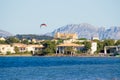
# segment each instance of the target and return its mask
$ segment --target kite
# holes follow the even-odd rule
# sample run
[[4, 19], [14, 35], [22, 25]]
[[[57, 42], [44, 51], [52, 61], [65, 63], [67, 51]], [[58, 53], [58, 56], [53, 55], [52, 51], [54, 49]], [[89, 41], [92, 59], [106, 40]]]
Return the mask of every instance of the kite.
[[41, 24], [40, 27], [47, 27], [47, 25], [45, 24]]

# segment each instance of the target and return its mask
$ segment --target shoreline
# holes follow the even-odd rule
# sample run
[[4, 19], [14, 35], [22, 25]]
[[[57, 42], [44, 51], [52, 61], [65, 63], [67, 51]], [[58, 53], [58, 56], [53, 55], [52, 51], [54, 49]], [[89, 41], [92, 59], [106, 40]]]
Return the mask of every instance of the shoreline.
[[30, 54], [21, 54], [23, 55], [19, 54], [16, 54], [12, 55], [0, 55], [0, 57], [120, 57], [120, 56], [110, 56], [106, 55], [108, 56], [104, 55], [105, 56], [97, 55], [55, 55], [57, 54], [53, 55], [46, 55], [42, 56], [36, 55], [34, 56]]
[[29, 54], [21, 54], [23, 55], [19, 54], [14, 54], [12, 55], [0, 55], [0, 57], [23, 57], [21, 56], [25, 57], [29, 56], [28, 57], [33, 55]]

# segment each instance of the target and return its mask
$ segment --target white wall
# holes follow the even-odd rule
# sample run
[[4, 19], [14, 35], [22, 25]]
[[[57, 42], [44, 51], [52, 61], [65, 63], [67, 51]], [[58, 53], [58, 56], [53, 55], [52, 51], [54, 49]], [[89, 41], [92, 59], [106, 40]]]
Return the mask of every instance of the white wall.
[[95, 42], [91, 42], [91, 54], [94, 54], [95, 51], [97, 51], [97, 43]]
[[2, 44], [0, 46], [0, 51], [1, 53], [0, 54], [7, 54], [8, 51], [12, 53], [15, 53], [14, 48], [14, 47], [9, 46], [11, 45], [6, 45]]

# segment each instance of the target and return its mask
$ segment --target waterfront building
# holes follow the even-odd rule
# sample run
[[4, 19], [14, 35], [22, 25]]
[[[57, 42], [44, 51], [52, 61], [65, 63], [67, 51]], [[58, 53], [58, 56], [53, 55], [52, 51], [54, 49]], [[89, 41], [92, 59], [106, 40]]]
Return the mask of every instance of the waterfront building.
[[91, 52], [89, 53], [94, 54], [95, 52], [96, 50], [97, 52], [97, 42], [91, 42]]
[[15, 48], [10, 45], [6, 44], [0, 44], [0, 54], [4, 54], [4, 55], [8, 53], [8, 52], [11, 53], [15, 53], [14, 49]]
[[33, 44], [29, 45], [26, 47], [28, 49], [26, 50], [32, 52], [32, 54], [35, 54], [35, 52], [40, 51], [45, 47], [42, 45], [31, 45]]
[[[64, 43], [57, 45], [56, 50], [56, 54], [63, 54], [67, 53], [71, 54], [71, 55], [76, 53], [76, 51], [79, 51], [83, 49], [84, 47], [84, 45], [81, 45], [73, 43]], [[70, 48], [70, 50], [67, 50], [65, 49]]]
[[42, 45], [35, 44], [33, 45], [34, 44], [28, 45], [20, 43], [13, 43], [12, 45], [6, 44], [0, 44], [0, 54], [7, 54], [8, 52], [13, 53], [15, 53], [15, 50], [14, 50], [16, 46], [19, 50], [19, 52], [27, 52], [25, 51], [32, 52], [34, 55], [34, 51], [35, 52], [42, 50], [44, 46]]
[[109, 54], [113, 53], [111, 54], [116, 53], [120, 54], [120, 45], [117, 46], [105, 46], [104, 49], [104, 54], [108, 54], [107, 50], [108, 51], [109, 48]]
[[16, 47], [18, 47], [19, 51], [19, 52], [23, 52], [27, 51], [26, 47], [28, 46], [26, 44], [18, 43], [14, 43], [11, 45], [15, 48]]

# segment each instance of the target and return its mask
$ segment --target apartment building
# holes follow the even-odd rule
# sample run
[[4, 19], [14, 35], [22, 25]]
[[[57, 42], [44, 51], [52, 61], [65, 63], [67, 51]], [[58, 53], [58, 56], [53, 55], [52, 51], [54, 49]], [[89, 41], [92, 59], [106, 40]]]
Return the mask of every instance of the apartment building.
[[59, 33], [59, 32], [55, 34], [54, 38], [63, 39], [78, 39], [78, 35], [74, 33]]

